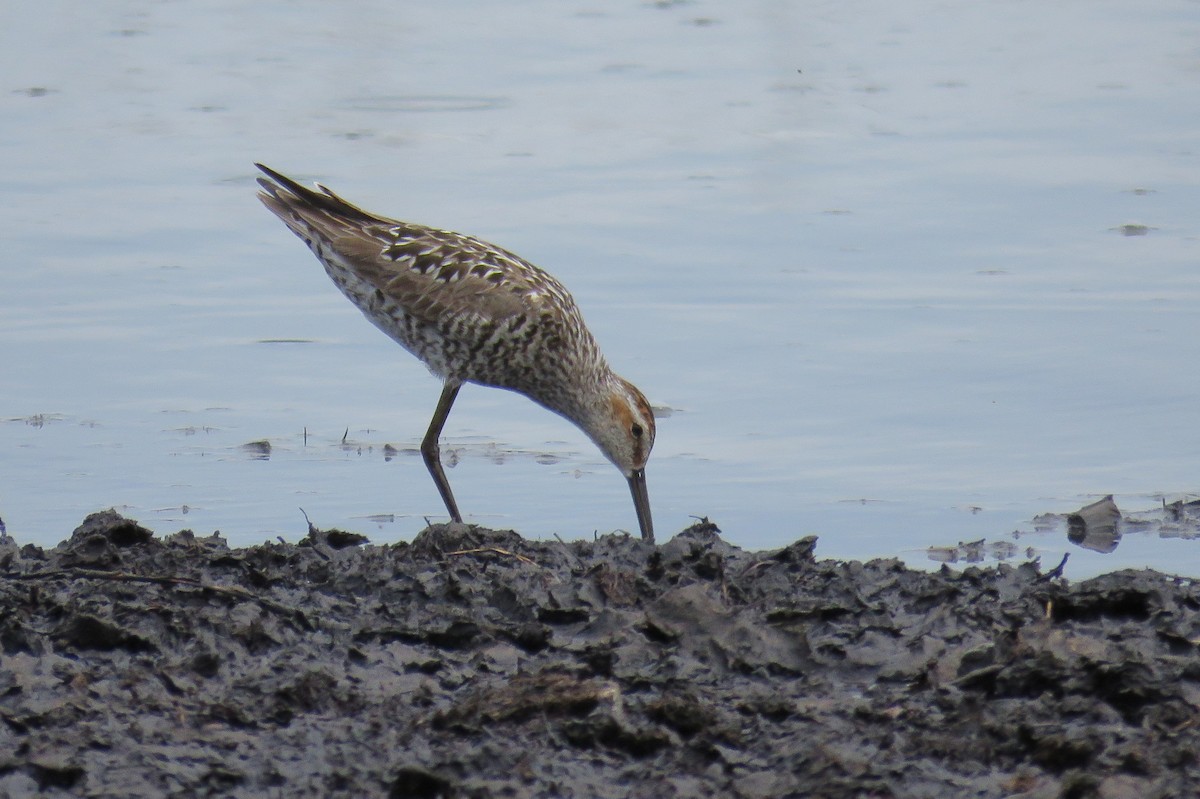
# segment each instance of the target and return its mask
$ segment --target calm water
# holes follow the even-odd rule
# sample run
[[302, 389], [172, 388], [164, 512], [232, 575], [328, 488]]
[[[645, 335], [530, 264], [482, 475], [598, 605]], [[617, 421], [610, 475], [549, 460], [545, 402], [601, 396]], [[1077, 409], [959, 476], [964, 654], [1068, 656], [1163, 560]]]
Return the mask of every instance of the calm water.
[[[1109, 556], [1072, 547], [1061, 529], [1035, 531], [1036, 514], [1070, 511], [1108, 492], [1129, 512], [1199, 493], [1200, 278], [1200, 8], [1193, 2], [837, 2], [483, 3], [309, 2], [80, 4], [54, 1], [0, 11], [0, 196], [4, 203], [0, 296], [0, 517], [17, 540], [55, 544], [89, 512], [113, 505], [160, 532], [219, 529], [237, 545], [304, 535], [304, 520], [363, 531], [379, 542], [407, 538], [445, 512], [415, 451], [440, 389], [422, 366], [375, 330], [339, 295], [308, 251], [254, 200], [252, 160], [325, 184], [372, 210], [486, 237], [550, 269], [572, 289], [612, 362], [664, 411], [648, 478], [662, 536], [709, 515], [736, 544], [759, 549], [817, 533], [822, 556], [896, 555], [929, 565], [928, 546], [1011, 541], [1053, 563], [1070, 550], [1069, 577], [1134, 564], [1200, 575], [1200, 543], [1132, 531]], [[541, 537], [637, 528], [624, 481], [571, 425], [510, 394], [467, 386], [445, 430], [457, 497], [472, 520]], [[268, 459], [243, 445], [267, 440]]]

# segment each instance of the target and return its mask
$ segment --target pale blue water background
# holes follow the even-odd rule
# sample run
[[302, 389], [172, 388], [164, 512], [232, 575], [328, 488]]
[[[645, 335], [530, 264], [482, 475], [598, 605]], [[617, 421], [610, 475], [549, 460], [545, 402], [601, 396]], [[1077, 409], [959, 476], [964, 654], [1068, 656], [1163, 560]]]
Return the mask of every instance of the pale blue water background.
[[[1032, 534], [1035, 514], [1070, 511], [1108, 492], [1129, 512], [1199, 493], [1200, 424], [1200, 6], [1195, 2], [571, 2], [55, 2], [6, 4], [0, 14], [0, 517], [19, 542], [57, 543], [89, 512], [113, 505], [159, 532], [220, 530], [236, 545], [304, 535], [303, 507], [315, 524], [363, 531], [379, 542], [406, 539], [445, 512], [418, 456], [383, 457], [382, 447], [415, 448], [440, 391], [427, 370], [360, 318], [307, 250], [253, 198], [252, 160], [327, 185], [371, 210], [486, 237], [551, 270], [571, 288], [614, 366], [666, 409], [647, 477], [661, 539], [706, 514], [738, 545], [761, 549], [817, 533], [825, 557], [900, 556], [927, 565], [926, 547], [1025, 532], [1018, 542], [1052, 564], [1070, 550], [1069, 577], [1132, 565], [1200, 575], [1200, 543], [1131, 534], [1107, 557], [1071, 547], [1060, 532]], [[444, 450], [458, 455], [449, 476], [469, 520], [537, 536], [581, 537], [636, 525], [625, 482], [570, 425], [515, 395], [467, 386], [450, 417]], [[271, 458], [255, 460], [241, 445], [266, 438]]]

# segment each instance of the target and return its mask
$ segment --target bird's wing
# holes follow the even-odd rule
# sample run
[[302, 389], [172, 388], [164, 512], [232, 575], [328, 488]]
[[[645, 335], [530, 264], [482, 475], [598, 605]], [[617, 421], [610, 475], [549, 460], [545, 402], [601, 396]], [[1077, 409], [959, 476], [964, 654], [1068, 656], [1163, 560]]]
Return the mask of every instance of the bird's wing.
[[358, 278], [402, 305], [407, 313], [431, 324], [468, 315], [496, 324], [519, 314], [538, 314], [547, 302], [575, 306], [569, 294], [553, 277], [510, 252], [473, 237], [382, 217], [359, 209], [324, 187], [316, 192], [262, 165], [258, 165], [271, 179], [259, 178], [261, 201], [295, 233], [307, 243], [322, 260], [334, 259]]

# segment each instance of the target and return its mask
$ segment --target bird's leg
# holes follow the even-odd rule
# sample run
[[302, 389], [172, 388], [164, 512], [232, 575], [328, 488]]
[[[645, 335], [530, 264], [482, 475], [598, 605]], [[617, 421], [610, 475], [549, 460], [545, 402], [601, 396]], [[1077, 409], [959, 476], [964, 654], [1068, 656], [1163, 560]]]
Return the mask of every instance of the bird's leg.
[[432, 419], [420, 448], [425, 463], [436, 485], [446, 507], [453, 521], [462, 523], [462, 518], [440, 461], [439, 437], [461, 385], [458, 381], [446, 381]]

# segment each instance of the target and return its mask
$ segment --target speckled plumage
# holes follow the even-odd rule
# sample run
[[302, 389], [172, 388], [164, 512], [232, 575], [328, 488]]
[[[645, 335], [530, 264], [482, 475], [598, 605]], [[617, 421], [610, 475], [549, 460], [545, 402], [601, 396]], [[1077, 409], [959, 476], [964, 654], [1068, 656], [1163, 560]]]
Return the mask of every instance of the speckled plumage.
[[320, 185], [317, 192], [259, 164], [269, 179], [259, 178], [261, 201], [310, 247], [337, 286], [374, 324], [424, 362], [446, 385], [422, 450], [452, 518], [461, 520], [438, 459], [437, 438], [460, 385], [469, 382], [517, 391], [576, 423], [629, 478], [643, 537], [653, 540], [643, 469], [654, 440], [654, 418], [647, 401], [635, 387], [611, 371], [570, 293], [554, 277], [510, 252], [470, 236], [380, 217], [357, 208]]

